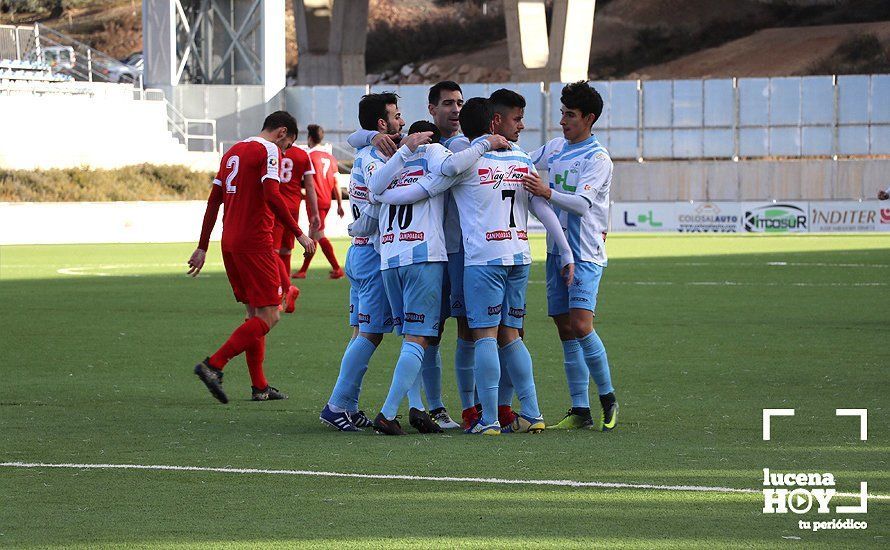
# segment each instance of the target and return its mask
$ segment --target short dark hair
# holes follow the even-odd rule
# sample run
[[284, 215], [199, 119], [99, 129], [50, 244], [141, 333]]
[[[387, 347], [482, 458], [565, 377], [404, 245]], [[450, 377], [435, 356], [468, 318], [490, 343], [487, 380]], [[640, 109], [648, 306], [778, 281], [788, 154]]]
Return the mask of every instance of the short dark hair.
[[441, 81], [432, 86], [429, 90], [428, 99], [429, 104], [433, 105], [437, 105], [440, 100], [442, 91], [444, 90], [460, 92], [462, 95], [462, 91], [460, 87], [456, 82], [448, 80]]
[[603, 100], [600, 94], [584, 80], [582, 80], [565, 85], [561, 93], [561, 101], [564, 106], [570, 109], [578, 109], [584, 117], [592, 113], [595, 115], [594, 122], [599, 119], [603, 109]]
[[463, 132], [468, 139], [472, 140], [490, 132], [491, 122], [493, 118], [494, 111], [490, 99], [476, 97], [470, 99], [465, 102], [459, 116], [460, 125]]
[[319, 125], [315, 124], [311, 124], [307, 126], [307, 130], [308, 138], [317, 143], [321, 143], [321, 133], [325, 130]]
[[362, 128], [368, 130], [377, 130], [377, 121], [380, 119], [387, 119], [386, 109], [389, 104], [397, 105], [399, 96], [392, 92], [384, 92], [364, 95], [359, 102], [359, 123]]
[[431, 141], [433, 143], [439, 143], [441, 140], [441, 132], [437, 126], [431, 122], [424, 120], [420, 120], [415, 122], [409, 127], [408, 134], [411, 134], [421, 132], [432, 132]]
[[516, 92], [505, 88], [501, 88], [493, 92], [489, 97], [494, 111], [499, 113], [504, 114], [506, 110], [516, 108], [526, 108], [526, 102], [523, 96]]
[[288, 136], [298, 136], [298, 128], [296, 120], [291, 114], [286, 111], [276, 111], [267, 116], [264, 121], [262, 129], [264, 131], [274, 130], [285, 126]]

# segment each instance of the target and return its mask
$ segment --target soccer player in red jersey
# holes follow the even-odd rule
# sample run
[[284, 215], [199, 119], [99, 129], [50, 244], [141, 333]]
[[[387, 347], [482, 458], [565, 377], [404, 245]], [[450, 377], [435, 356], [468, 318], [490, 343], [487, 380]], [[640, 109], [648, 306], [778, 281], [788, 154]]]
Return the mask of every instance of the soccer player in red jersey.
[[[298, 147], [289, 147], [284, 150], [281, 160], [280, 173], [281, 179], [280, 187], [281, 193], [294, 220], [299, 220], [299, 211], [302, 198], [302, 188], [306, 189], [307, 214], [310, 221], [310, 236], [314, 227], [318, 226], [318, 209], [315, 188], [313, 184], [314, 169], [307, 152]], [[287, 289], [284, 310], [288, 314], [294, 312], [294, 303], [300, 291], [290, 283], [291, 265], [291, 256], [294, 245], [295, 236], [280, 220], [276, 220], [273, 232], [273, 245], [282, 262], [281, 270], [282, 288]]]
[[[312, 124], [308, 126], [308, 138], [309, 154], [314, 170], [314, 183], [318, 206], [320, 224], [317, 230], [311, 235], [323, 252], [331, 266], [330, 278], [337, 279], [344, 277], [344, 272], [338, 262], [332, 245], [324, 234], [325, 220], [331, 206], [332, 194], [335, 198], [337, 203], [337, 213], [342, 219], [345, 213], [343, 209], [341, 191], [336, 178], [338, 167], [336, 158], [330, 153], [320, 146], [324, 138], [324, 129], [318, 125]], [[294, 278], [305, 278], [314, 254], [307, 254], [299, 271], [295, 274]]]
[[223, 156], [217, 176], [214, 180], [203, 222], [199, 244], [189, 260], [189, 276], [197, 276], [204, 265], [211, 232], [215, 223], [220, 205], [224, 205], [222, 242], [221, 246], [225, 269], [237, 301], [245, 303], [248, 317], [215, 353], [195, 366], [194, 372], [207, 387], [213, 396], [225, 404], [229, 400], [222, 388], [223, 368], [230, 359], [245, 352], [252, 385], [253, 400], [286, 399], [286, 395], [269, 385], [265, 378], [262, 365], [265, 351], [265, 335], [279, 320], [278, 306], [282, 300], [281, 263], [273, 248], [272, 234], [275, 218], [279, 219], [309, 254], [315, 250], [314, 242], [300, 230], [279, 191], [281, 148], [288, 148], [296, 138], [297, 128], [295, 119], [286, 111], [278, 111], [268, 116], [259, 135], [237, 143]]

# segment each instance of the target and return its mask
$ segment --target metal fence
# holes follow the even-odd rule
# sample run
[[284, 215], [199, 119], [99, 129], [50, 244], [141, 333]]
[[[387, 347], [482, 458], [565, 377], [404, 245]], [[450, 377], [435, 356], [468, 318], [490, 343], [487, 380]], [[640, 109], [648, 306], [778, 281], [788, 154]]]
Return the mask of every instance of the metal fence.
[[[890, 156], [890, 75], [828, 76], [664, 81], [616, 81], [592, 83], [604, 98], [605, 110], [593, 130], [615, 159], [707, 159]], [[293, 87], [285, 89], [285, 104], [303, 126], [311, 122], [323, 125], [331, 142], [343, 141], [357, 127], [357, 103], [366, 92], [394, 91], [400, 95], [400, 110], [407, 122], [428, 118], [426, 85], [399, 86], [341, 86]], [[507, 87], [521, 93], [527, 101], [521, 144], [528, 151], [561, 134], [559, 124], [561, 83], [463, 84], [464, 97], [486, 96], [499, 87]]]

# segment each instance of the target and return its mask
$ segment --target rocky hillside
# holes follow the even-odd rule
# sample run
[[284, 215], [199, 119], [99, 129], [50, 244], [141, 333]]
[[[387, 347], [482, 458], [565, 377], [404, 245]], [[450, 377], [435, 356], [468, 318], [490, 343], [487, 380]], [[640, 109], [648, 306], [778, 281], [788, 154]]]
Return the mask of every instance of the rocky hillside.
[[[704, 76], [741, 76], [865, 72], [890, 72], [890, 0], [630, 0], [598, 0], [589, 72], [592, 79], [649, 78], [696, 78]], [[464, 82], [500, 82], [510, 80], [501, 0], [371, 0], [366, 59], [369, 83], [426, 83], [448, 78]], [[141, 0], [0, 0], [0, 23], [25, 23], [40, 21], [119, 58], [141, 49]], [[299, 56], [296, 45], [291, 0], [286, 0], [287, 56], [290, 77], [295, 77]], [[782, 55], [764, 55], [781, 50]]]

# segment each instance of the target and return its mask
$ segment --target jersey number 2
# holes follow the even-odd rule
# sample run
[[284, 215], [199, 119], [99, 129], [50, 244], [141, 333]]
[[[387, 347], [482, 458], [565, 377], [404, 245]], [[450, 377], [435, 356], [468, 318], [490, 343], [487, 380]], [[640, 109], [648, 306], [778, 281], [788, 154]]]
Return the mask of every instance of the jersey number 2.
[[226, 193], [235, 194], [238, 187], [232, 184], [236, 177], [238, 172], [240, 160], [239, 156], [231, 156], [226, 163], [226, 168], [231, 170], [225, 181], [225, 185]]

